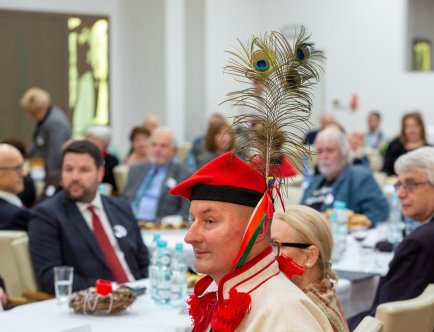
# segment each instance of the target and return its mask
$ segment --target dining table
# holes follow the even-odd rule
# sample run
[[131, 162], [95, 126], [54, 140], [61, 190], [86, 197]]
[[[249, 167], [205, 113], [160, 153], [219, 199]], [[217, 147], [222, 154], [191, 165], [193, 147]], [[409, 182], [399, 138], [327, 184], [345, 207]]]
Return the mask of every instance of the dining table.
[[[15, 308], [0, 313], [0, 332], [36, 332], [152, 332], [156, 331], [173, 332], [184, 332], [191, 331], [191, 322], [187, 312], [186, 304], [180, 307], [173, 307], [169, 305], [162, 305], [154, 303], [147, 291], [145, 294], [137, 297], [135, 302], [122, 313], [114, 315], [88, 315], [76, 313], [65, 303], [60, 303], [55, 299], [38, 302], [19, 306]], [[144, 279], [130, 283], [129, 285], [135, 287], [149, 287], [148, 280]]]

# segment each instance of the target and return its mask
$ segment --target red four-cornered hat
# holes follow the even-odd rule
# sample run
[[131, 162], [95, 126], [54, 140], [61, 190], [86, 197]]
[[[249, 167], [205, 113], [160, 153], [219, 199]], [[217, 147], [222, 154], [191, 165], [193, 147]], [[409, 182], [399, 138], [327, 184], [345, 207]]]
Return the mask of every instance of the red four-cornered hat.
[[261, 173], [229, 151], [205, 165], [193, 174], [191, 177], [172, 188], [170, 192], [174, 195], [180, 196], [190, 200], [205, 200], [226, 202], [255, 207], [263, 195], [266, 189], [266, 185], [265, 180]]

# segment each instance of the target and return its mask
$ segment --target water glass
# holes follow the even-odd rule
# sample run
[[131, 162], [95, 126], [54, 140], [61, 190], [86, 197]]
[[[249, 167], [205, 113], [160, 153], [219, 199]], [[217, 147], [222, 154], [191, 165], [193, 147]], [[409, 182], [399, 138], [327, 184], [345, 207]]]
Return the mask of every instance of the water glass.
[[55, 294], [59, 304], [67, 303], [72, 293], [73, 273], [73, 267], [69, 266], [55, 266], [54, 269], [54, 274]]

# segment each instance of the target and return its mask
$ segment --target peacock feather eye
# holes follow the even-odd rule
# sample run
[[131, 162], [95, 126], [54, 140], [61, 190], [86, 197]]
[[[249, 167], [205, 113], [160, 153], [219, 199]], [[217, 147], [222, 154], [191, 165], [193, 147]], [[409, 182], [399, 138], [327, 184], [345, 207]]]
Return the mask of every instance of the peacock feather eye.
[[311, 45], [307, 44], [302, 44], [297, 47], [296, 48], [295, 52], [295, 56], [297, 60], [302, 61], [308, 59], [311, 55]]
[[269, 56], [262, 50], [257, 50], [252, 54], [251, 59], [251, 64], [252, 68], [260, 74], [263, 75], [263, 74], [267, 74], [270, 70], [272, 66], [270, 60]]
[[290, 89], [299, 87], [301, 84], [301, 77], [298, 71], [294, 69], [290, 69], [286, 75], [286, 81], [287, 85]]

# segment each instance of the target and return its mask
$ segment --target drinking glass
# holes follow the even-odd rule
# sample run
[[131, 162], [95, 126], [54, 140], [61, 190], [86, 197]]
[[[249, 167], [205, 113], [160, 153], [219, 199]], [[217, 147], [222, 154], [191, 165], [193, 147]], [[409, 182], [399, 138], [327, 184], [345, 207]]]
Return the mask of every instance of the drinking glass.
[[59, 304], [67, 303], [72, 293], [73, 273], [73, 267], [69, 266], [55, 266], [54, 269], [54, 278], [55, 294]]
[[357, 249], [357, 253], [359, 257], [359, 262], [360, 268], [362, 268], [362, 264], [361, 260], [362, 260], [363, 251], [362, 242], [367, 238], [369, 229], [365, 226], [360, 226], [356, 225], [358, 226], [353, 226], [350, 231], [352, 236], [357, 242], [358, 247]]

